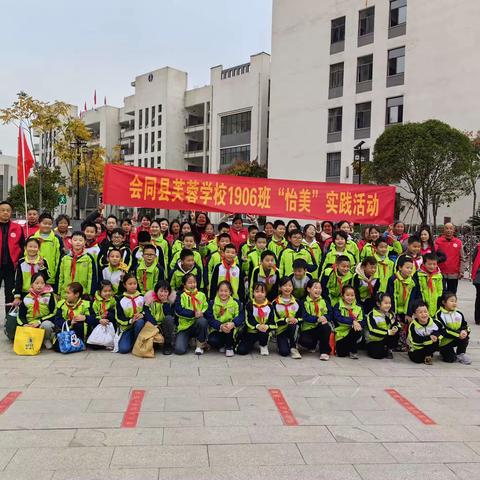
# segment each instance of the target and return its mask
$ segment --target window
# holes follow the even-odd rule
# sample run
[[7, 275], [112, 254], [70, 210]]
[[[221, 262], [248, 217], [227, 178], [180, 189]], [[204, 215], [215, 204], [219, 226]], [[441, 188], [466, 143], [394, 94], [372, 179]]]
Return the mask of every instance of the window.
[[157, 140], [157, 151], [160, 152], [161, 150], [161, 140]]
[[151, 132], [151, 143], [150, 150], [152, 153], [155, 149], [155, 132], [153, 132], [155, 131]]
[[148, 151], [148, 134], [146, 131], [144, 138], [144, 150], [146, 154]]
[[148, 168], [148, 158], [145, 158], [144, 161], [144, 167], [147, 168]]
[[328, 133], [334, 133], [342, 131], [342, 122], [343, 108], [341, 107], [329, 109], [328, 114]]
[[162, 124], [162, 115], [160, 115], [162, 114], [158, 115], [158, 126], [161, 126]]
[[160, 168], [161, 166], [161, 156], [157, 156], [157, 168]]
[[388, 98], [386, 105], [386, 125], [398, 124], [403, 122], [403, 96], [397, 96], [399, 97]]
[[151, 157], [150, 162], [150, 168], [154, 168], [155, 164], [154, 166], [154, 159], [155, 161], [154, 157]]
[[138, 157], [137, 162], [138, 167], [141, 167], [142, 166], [142, 162], [140, 158], [139, 159]]
[[364, 102], [356, 105], [355, 120], [355, 126], [354, 139], [370, 138], [371, 114], [371, 102]]
[[341, 87], [343, 87], [344, 77], [344, 63], [342, 62], [330, 66], [330, 71], [329, 88], [331, 89]]
[[147, 108], [149, 107], [145, 108], [145, 128], [147, 128], [149, 123], [149, 108]]
[[370, 7], [359, 12], [359, 31], [358, 35], [360, 37], [374, 33], [374, 25], [375, 11], [375, 7]]
[[160, 105], [162, 104], [158, 105], [158, 113], [161, 113], [162, 111], [162, 105]]
[[368, 55], [363, 57], [358, 58], [357, 67], [357, 83], [363, 83], [361, 82], [371, 81], [373, 76], [373, 55]]
[[151, 108], [152, 112], [151, 121], [151, 126], [154, 127], [155, 125], [155, 106], [152, 106]]
[[390, 28], [398, 26], [406, 23], [407, 5], [407, 0], [390, 0]]
[[139, 134], [138, 139], [138, 153], [141, 154], [142, 152], [142, 134]]
[[405, 72], [405, 47], [402, 47], [394, 49], [388, 51], [388, 76], [392, 76], [402, 74]]
[[245, 146], [220, 149], [220, 166], [224, 168], [229, 166], [238, 161], [250, 161], [250, 145]]
[[332, 182], [340, 182], [341, 160], [341, 152], [333, 152], [327, 154], [326, 173], [326, 180]]
[[157, 132], [157, 138], [159, 138], [159, 140], [162, 136], [162, 132], [163, 131], [159, 130]]
[[138, 113], [139, 116], [138, 121], [139, 129], [141, 129], [143, 124], [143, 111], [141, 108]]
[[346, 17], [345, 16], [332, 20], [331, 25], [331, 45], [339, 42], [344, 42], [345, 38], [345, 29]]
[[251, 111], [241, 113], [232, 115], [224, 116], [221, 119], [221, 136], [230, 135], [235, 135], [251, 131]]

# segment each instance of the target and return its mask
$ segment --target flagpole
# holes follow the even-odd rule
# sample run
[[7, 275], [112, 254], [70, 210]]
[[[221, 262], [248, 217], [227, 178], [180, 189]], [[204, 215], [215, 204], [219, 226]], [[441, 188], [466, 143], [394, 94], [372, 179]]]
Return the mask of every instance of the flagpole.
[[24, 135], [23, 130], [22, 121], [20, 121], [20, 136], [22, 156], [22, 165], [24, 185], [23, 184], [24, 196], [25, 215], [26, 221], [26, 227], [27, 239], [29, 236], [29, 230], [27, 214], [28, 209], [27, 208], [27, 183], [25, 167], [25, 160], [24, 139]]

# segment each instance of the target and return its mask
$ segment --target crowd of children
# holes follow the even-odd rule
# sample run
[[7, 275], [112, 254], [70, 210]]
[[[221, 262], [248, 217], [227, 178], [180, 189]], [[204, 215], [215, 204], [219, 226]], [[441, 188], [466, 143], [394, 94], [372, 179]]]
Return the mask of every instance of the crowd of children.
[[[302, 228], [296, 220], [267, 222], [262, 232], [256, 224], [244, 229], [241, 217], [234, 217], [232, 225], [220, 223], [216, 231], [202, 212], [193, 223], [153, 219], [144, 214], [137, 229], [129, 218], [120, 221], [112, 214], [103, 222], [94, 215], [89, 217], [78, 231], [55, 230], [53, 217], [45, 212], [38, 218], [38, 227], [26, 241], [23, 256], [16, 265], [14, 306], [19, 307], [18, 324], [45, 329], [45, 348], [56, 348], [56, 334], [66, 322], [84, 342], [96, 326], [112, 324], [119, 335], [118, 353], [129, 353], [146, 321], [158, 326], [164, 337], [163, 353], [183, 355], [192, 346], [198, 356], [210, 348], [221, 350], [227, 356], [250, 354], [258, 343], [261, 355], [269, 355], [269, 342], [275, 341], [279, 355], [300, 359], [303, 352], [319, 352], [319, 360], [328, 361], [331, 354], [357, 360], [359, 348], [375, 359], [393, 358], [393, 351], [406, 351], [413, 362], [431, 364], [434, 352], [439, 351], [444, 362], [471, 363], [466, 354], [469, 336], [467, 321], [457, 307], [456, 293], [447, 291], [439, 265], [447, 256], [434, 248], [430, 228], [422, 227], [417, 235], [406, 235], [401, 221], [384, 231], [375, 226], [364, 229], [363, 239], [354, 242], [352, 226], [349, 222], [307, 224]], [[56, 221], [58, 227], [69, 218], [63, 216]]]

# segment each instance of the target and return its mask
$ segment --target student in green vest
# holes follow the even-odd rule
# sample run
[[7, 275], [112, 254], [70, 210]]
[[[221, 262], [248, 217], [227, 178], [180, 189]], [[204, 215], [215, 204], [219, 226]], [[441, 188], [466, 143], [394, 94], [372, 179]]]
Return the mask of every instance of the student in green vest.
[[100, 267], [101, 269], [99, 273], [99, 282], [106, 280], [111, 282], [115, 294], [121, 292], [123, 279], [126, 273], [128, 273], [128, 268], [126, 264], [122, 262], [122, 253], [119, 249], [115, 248], [110, 248], [108, 251], [108, 264], [103, 268]]
[[107, 326], [110, 322], [111, 317], [116, 305], [115, 292], [112, 284], [108, 279], [100, 281], [92, 303], [92, 307], [98, 322], [100, 325]]
[[[303, 244], [311, 254], [315, 260], [317, 265], [321, 265], [322, 257], [322, 250], [320, 245], [316, 239], [317, 231], [315, 225], [311, 224], [306, 224], [303, 229]], [[312, 273], [313, 278], [318, 278], [319, 273], [317, 269], [316, 271]]]
[[101, 248], [97, 240], [97, 228], [94, 222], [84, 222], [82, 225], [82, 229], [84, 234], [86, 238], [85, 249], [86, 253], [89, 253], [94, 258], [96, 263], [98, 263], [99, 257], [101, 252]]
[[244, 273], [248, 274], [247, 267], [248, 269], [248, 264], [247, 260], [248, 258], [248, 254], [255, 249], [255, 237], [259, 230], [256, 225], [250, 225], [248, 228], [248, 237], [246, 242], [242, 245], [240, 249], [239, 256], [240, 261], [239, 263], [244, 271]]
[[293, 262], [297, 259], [303, 259], [307, 264], [307, 268], [310, 273], [315, 271], [318, 267], [313, 256], [311, 254], [302, 244], [303, 238], [302, 234], [300, 230], [292, 230], [290, 233], [290, 241], [288, 246], [281, 253], [278, 262], [280, 276], [290, 276], [293, 272]]
[[294, 359], [300, 359], [301, 356], [296, 346], [296, 339], [297, 327], [302, 322], [301, 309], [299, 304], [293, 295], [293, 285], [290, 277], [283, 277], [279, 283], [279, 295], [272, 304], [277, 329], [276, 334], [278, 351], [280, 355], [284, 357], [289, 355]]
[[[360, 253], [360, 260], [362, 260], [368, 256], [374, 256], [376, 253], [376, 242], [382, 237], [382, 233], [380, 232], [379, 228], [375, 226], [371, 226], [369, 229], [369, 242], [364, 245]], [[393, 238], [391, 247], [387, 242], [388, 248], [388, 255], [392, 254], [396, 256], [400, 255], [403, 251], [403, 247], [399, 241]], [[387, 237], [383, 237], [386, 241], [387, 241]]]
[[89, 254], [85, 252], [85, 245], [86, 239], [83, 232], [78, 231], [73, 233], [71, 239], [72, 249], [70, 253], [62, 258], [59, 269], [58, 293], [61, 298], [65, 298], [68, 285], [72, 283], [80, 283], [83, 288], [83, 294], [93, 296], [96, 290], [97, 283], [97, 272], [96, 263], [93, 257]]
[[225, 245], [221, 263], [216, 265], [213, 270], [209, 283], [208, 297], [210, 300], [214, 300], [217, 294], [219, 285], [225, 281], [229, 282], [232, 289], [232, 294], [234, 298], [243, 302], [245, 295], [245, 282], [243, 272], [237, 264], [237, 251], [235, 245], [231, 244]]
[[357, 304], [362, 307], [365, 317], [375, 306], [375, 300], [380, 284], [377, 272], [377, 260], [372, 256], [368, 256], [363, 258], [362, 262], [357, 265], [353, 279], [352, 286], [355, 288]]
[[[71, 330], [75, 332], [78, 338], [85, 343], [89, 335], [93, 329], [98, 323], [90, 302], [82, 298], [84, 291], [82, 284], [78, 282], [72, 282], [66, 286], [65, 292], [65, 298], [59, 301], [56, 307], [56, 313], [54, 319], [54, 324], [59, 332], [62, 328], [65, 321]], [[58, 341], [54, 345], [58, 350]]]
[[439, 304], [443, 293], [443, 276], [438, 265], [438, 260], [435, 253], [428, 253], [424, 255], [422, 264], [413, 277], [417, 285], [420, 295], [428, 307], [430, 316], [435, 317], [439, 308]]
[[58, 279], [58, 273], [63, 253], [63, 241], [53, 230], [53, 217], [47, 213], [42, 213], [39, 218], [39, 229], [33, 236], [34, 238], [38, 238], [40, 242], [40, 256], [45, 259], [48, 265], [48, 270], [49, 276], [47, 283], [55, 287]]
[[325, 269], [321, 278], [322, 291], [322, 295], [329, 308], [333, 308], [339, 301], [342, 295], [343, 288], [348, 285], [352, 285], [353, 280], [353, 276], [351, 272], [350, 257], [341, 255], [336, 258], [334, 265]]
[[408, 339], [409, 347], [408, 355], [411, 361], [415, 363], [423, 363], [426, 365], [433, 365], [433, 353], [439, 349], [439, 342], [443, 334], [443, 326], [438, 322], [431, 318], [429, 314], [428, 307], [424, 301], [420, 299], [414, 303], [413, 310], [413, 317], [408, 329]]
[[183, 279], [186, 274], [192, 274], [196, 277], [197, 285], [202, 285], [202, 280], [201, 271], [195, 262], [195, 259], [193, 251], [187, 249], [183, 249], [180, 254], [180, 259], [170, 273], [169, 279], [172, 290], [178, 291], [183, 289]]
[[266, 293], [268, 301], [272, 302], [278, 295], [278, 289], [279, 279], [278, 270], [275, 264], [275, 254], [269, 250], [265, 250], [261, 255], [261, 261], [260, 265], [254, 268], [249, 282], [249, 292], [250, 301], [254, 301], [254, 286], [258, 283], [264, 283], [266, 287]]
[[157, 326], [164, 337], [163, 354], [166, 355], [171, 355], [173, 352], [173, 336], [175, 329], [175, 322], [173, 306], [170, 302], [170, 299], [172, 291], [169, 283], [165, 280], [160, 280], [155, 288], [155, 292], [152, 292], [145, 297], [146, 307], [155, 321]]
[[303, 320], [299, 337], [298, 344], [310, 351], [315, 351], [319, 345], [320, 356], [320, 360], [324, 361], [328, 361], [331, 350], [330, 345], [330, 336], [332, 331], [330, 326], [331, 314], [324, 299], [322, 297], [322, 288], [319, 279], [310, 279], [306, 285], [307, 296], [303, 302], [302, 308], [303, 312], [302, 316]]
[[170, 267], [170, 261], [172, 257], [171, 247], [166, 239], [162, 234], [161, 226], [159, 220], [152, 220], [150, 227], [149, 232], [151, 236], [151, 243], [161, 250], [164, 261], [164, 264], [160, 264], [162, 268], [165, 272], [168, 272]]
[[178, 292], [175, 303], [174, 310], [178, 320], [178, 324], [174, 350], [177, 355], [182, 355], [186, 353], [188, 349], [190, 339], [195, 337], [196, 343], [195, 355], [203, 355], [206, 343], [208, 332], [208, 322], [205, 317], [205, 313], [208, 308], [208, 303], [205, 294], [197, 289], [197, 278], [191, 273], [187, 273], [182, 280], [183, 292]]
[[261, 254], [266, 250], [267, 246], [267, 238], [264, 232], [258, 232], [255, 237], [255, 246], [253, 250], [248, 254], [247, 260], [245, 265], [242, 265], [242, 269], [248, 279], [249, 279], [253, 271], [253, 269], [259, 265], [261, 261]]
[[438, 312], [436, 317], [437, 321], [441, 323], [443, 327], [443, 335], [441, 339], [439, 348], [441, 357], [444, 362], [451, 363], [457, 361], [462, 364], [469, 365], [473, 362], [466, 354], [466, 350], [469, 342], [470, 329], [463, 314], [457, 308], [457, 295], [451, 292], [447, 292], [442, 295], [441, 307]]
[[351, 236], [352, 232], [352, 227], [349, 221], [345, 220], [341, 220], [343, 221], [338, 222], [336, 226], [336, 231], [343, 231], [347, 236], [346, 250], [354, 257], [354, 264], [356, 265], [360, 260], [359, 254], [359, 250], [357, 245]]
[[312, 279], [312, 275], [307, 272], [308, 266], [304, 259], [296, 259], [293, 263], [293, 273], [289, 277], [291, 280], [294, 287], [293, 293], [294, 297], [298, 300], [303, 300], [307, 296], [306, 287], [307, 283]]
[[347, 248], [348, 237], [346, 233], [342, 231], [336, 231], [333, 235], [333, 239], [331, 244], [326, 254], [323, 259], [323, 262], [320, 268], [320, 279], [323, 275], [323, 272], [328, 268], [335, 264], [336, 260], [339, 256], [348, 257], [350, 261], [350, 267], [352, 271], [353, 271], [357, 263], [355, 255], [350, 252]]
[[208, 257], [207, 263], [207, 267], [204, 271], [204, 285], [209, 286], [210, 282], [215, 266], [221, 263], [224, 251], [226, 245], [231, 244], [231, 239], [230, 234], [226, 233], [221, 233], [218, 237], [216, 244], [217, 250]]
[[411, 321], [413, 310], [413, 302], [418, 299], [419, 295], [418, 289], [413, 278], [414, 266], [412, 258], [407, 256], [401, 256], [397, 263], [397, 270], [394, 275], [390, 278], [387, 287], [387, 293], [389, 293], [392, 299], [392, 309], [403, 324]]
[[47, 284], [42, 273], [37, 272], [31, 278], [31, 282], [27, 293], [21, 302], [17, 319], [18, 326], [26, 326], [36, 328], [41, 328], [45, 330], [43, 345], [48, 349], [52, 349], [52, 337], [55, 325], [52, 321], [55, 314], [56, 302], [52, 287]]
[[[183, 236], [182, 244], [184, 249], [187, 249], [192, 251], [194, 255], [195, 263], [201, 271], [203, 277], [203, 261], [201, 255], [197, 249], [196, 244], [195, 237], [195, 233], [188, 233]], [[181, 251], [177, 251], [173, 256], [170, 265], [170, 270], [174, 268], [180, 258]]]
[[[143, 256], [143, 247], [146, 245], [152, 245], [151, 240], [151, 235], [146, 231], [139, 231], [137, 237], [138, 241], [138, 245], [132, 252], [132, 262], [130, 268], [131, 270], [135, 270], [138, 263]], [[168, 268], [168, 259], [166, 260], [164, 256], [162, 248], [156, 246], [156, 250], [158, 261], [159, 266], [167, 265]]]
[[374, 256], [377, 261], [377, 271], [379, 282], [379, 287], [378, 292], [385, 293], [387, 290], [388, 281], [394, 273], [394, 262], [388, 257], [389, 247], [388, 243], [386, 238], [381, 237], [375, 241], [375, 254]]
[[247, 355], [252, 351], [257, 341], [260, 348], [260, 355], [265, 356], [269, 356], [268, 344], [270, 333], [276, 330], [276, 325], [273, 308], [267, 298], [267, 291], [265, 283], [259, 282], [252, 285], [253, 295], [253, 300], [247, 303], [246, 308], [245, 328], [240, 337], [236, 352], [240, 355]]
[[362, 337], [363, 319], [363, 312], [361, 307], [356, 304], [356, 299], [354, 287], [346, 285], [342, 289], [342, 296], [338, 303], [333, 310], [333, 320], [335, 327], [335, 335], [336, 353], [338, 357], [350, 357], [350, 359], [356, 360], [359, 358], [357, 353], [358, 349], [358, 343]]
[[134, 272], [136, 276], [140, 293], [144, 294], [148, 291], [153, 290], [158, 281], [165, 278], [165, 274], [161, 265], [159, 265], [156, 254], [158, 249], [153, 245], [145, 245], [143, 248], [143, 257], [138, 262]]
[[181, 251], [183, 248], [183, 241], [184, 235], [188, 233], [192, 233], [192, 228], [190, 223], [188, 222], [182, 222], [180, 229], [180, 235], [178, 239], [174, 241], [174, 242], [171, 249], [171, 256], [175, 256], [176, 253]]
[[40, 242], [38, 238], [31, 237], [26, 241], [25, 248], [25, 253], [24, 257], [19, 259], [15, 273], [14, 301], [12, 305], [17, 306], [21, 304], [21, 299], [29, 292], [32, 276], [36, 273], [42, 273], [43, 277], [47, 281], [49, 277], [47, 261], [40, 256]]
[[285, 223], [281, 220], [276, 220], [274, 223], [273, 235], [270, 241], [267, 246], [268, 250], [272, 251], [275, 255], [277, 262], [283, 250], [287, 249], [288, 242], [285, 237], [286, 232], [286, 228]]
[[117, 300], [114, 313], [110, 318], [115, 320], [116, 325], [120, 328], [121, 334], [118, 344], [118, 353], [122, 354], [126, 354], [131, 352], [137, 337], [147, 321], [153, 324], [156, 324], [149, 311], [145, 309], [145, 298], [138, 290], [138, 283], [134, 273], [127, 273], [123, 280], [123, 295], [118, 297]]
[[410, 257], [412, 259], [414, 268], [412, 274], [416, 272], [421, 266], [423, 262], [423, 258], [421, 255], [421, 239], [417, 235], [413, 235], [408, 238], [407, 243], [407, 247], [406, 251], [397, 257], [396, 263], [397, 269], [400, 259], [406, 256]]
[[221, 281], [218, 286], [216, 296], [209, 302], [209, 306], [204, 318], [208, 319], [209, 328], [208, 343], [211, 347], [225, 352], [226, 357], [234, 357], [234, 350], [235, 332], [244, 324], [244, 311], [242, 303], [234, 297], [234, 292], [231, 284], [227, 281]]
[[[207, 265], [209, 259], [214, 253], [218, 251], [218, 246], [220, 235], [228, 234], [230, 240], [229, 230], [230, 232], [230, 226], [225, 222], [221, 222], [218, 226], [218, 234], [211, 240], [206, 244], [205, 251], [205, 256]], [[227, 243], [231, 243], [230, 241]]]
[[399, 340], [399, 333], [401, 328], [400, 324], [396, 321], [394, 312], [392, 312], [392, 297], [387, 293], [377, 293], [376, 306], [366, 317], [366, 338], [368, 355], [372, 358], [377, 359], [393, 359], [393, 352], [397, 347]]
[[132, 253], [129, 246], [126, 242], [126, 235], [122, 228], [115, 228], [111, 234], [111, 242], [106, 245], [102, 250], [99, 256], [98, 261], [101, 270], [108, 265], [108, 258], [110, 250], [115, 249], [119, 250], [121, 254], [121, 262], [126, 265], [127, 272], [129, 270], [132, 264]]

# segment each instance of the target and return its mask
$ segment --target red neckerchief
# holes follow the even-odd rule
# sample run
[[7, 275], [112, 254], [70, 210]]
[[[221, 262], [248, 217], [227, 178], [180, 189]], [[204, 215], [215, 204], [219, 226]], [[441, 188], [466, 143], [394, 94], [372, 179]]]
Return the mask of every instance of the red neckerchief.
[[352, 308], [347, 307], [349, 316], [353, 321], [357, 320], [357, 317], [354, 313]]
[[73, 320], [73, 319], [75, 315], [75, 308], [79, 307], [83, 302], [83, 300], [81, 300], [72, 306], [66, 302], [65, 303], [65, 304], [69, 310], [68, 313], [68, 317], [70, 321]]
[[199, 303], [198, 299], [195, 296], [198, 292], [197, 288], [195, 291], [191, 292], [187, 290], [184, 290], [184, 294], [185, 293], [190, 297], [192, 304], [193, 310], [196, 311], [197, 311], [197, 306]]
[[105, 318], [107, 316], [106, 299], [105, 301], [102, 297], [101, 310], [102, 314], [102, 318]]
[[285, 244], [283, 243], [283, 239], [279, 241], [276, 240], [272, 238], [272, 241], [283, 250], [286, 248]]
[[32, 276], [36, 273], [35, 268], [36, 265], [35, 260], [36, 260], [40, 257], [37, 256], [36, 259], [33, 260], [33, 263], [30, 263], [27, 257], [27, 262], [30, 267], [30, 273]]
[[258, 316], [260, 320], [259, 324], [263, 324], [265, 319], [266, 315], [265, 311], [262, 309], [269, 305], [269, 302], [267, 301], [266, 300], [263, 304], [259, 305], [255, 303], [253, 303], [253, 306], [257, 308]]
[[340, 288], [340, 292], [342, 292], [343, 288], [343, 283], [340, 277], [338, 276], [337, 271], [337, 265], [335, 264], [333, 264], [332, 268], [337, 280], [337, 283]]
[[29, 292], [33, 298], [34, 302], [33, 307], [33, 319], [38, 314], [40, 310], [40, 306], [39, 299], [40, 295], [42, 295], [42, 292], [38, 293], [38, 294], [33, 291], [34, 290], [29, 290], [31, 291]]
[[124, 296], [130, 300], [132, 304], [133, 314], [135, 315], [137, 312], [136, 298], [138, 298], [138, 295], [134, 297], [135, 296], [131, 296], [126, 294]]
[[418, 262], [421, 261], [421, 257], [417, 255], [417, 257], [415, 257], [411, 256], [412, 260], [413, 259], [415, 266], [417, 270], [420, 269], [420, 266]]
[[407, 300], [408, 292], [407, 286], [405, 284], [405, 280], [407, 280], [403, 278], [399, 272], [398, 271], [396, 275], [398, 280], [400, 280], [403, 290], [403, 298], [404, 302]]
[[228, 264], [222, 256], [222, 263], [224, 267], [226, 270], [225, 280], [229, 282], [230, 282], [231, 278], [231, 269], [233, 266], [233, 264], [231, 265]]
[[366, 280], [368, 288], [370, 295], [370, 297], [373, 297], [374, 287], [372, 281], [373, 283], [373, 279], [372, 278], [368, 279], [369, 278], [365, 277], [365, 282]]
[[436, 271], [435, 271], [432, 273], [428, 272], [423, 264], [422, 265], [420, 268], [421, 271], [427, 275], [427, 284], [430, 291], [433, 292], [433, 275], [438, 272]]
[[278, 297], [277, 298], [277, 302], [282, 305], [283, 305], [285, 310], [285, 315], [287, 319], [288, 317], [289, 319], [290, 315], [289, 307], [293, 306], [296, 303], [290, 300], [290, 303], [286, 304], [287, 303], [282, 303], [282, 297], [280, 296]]
[[84, 251], [83, 251], [79, 254], [75, 254], [72, 250], [72, 259], [73, 257], [71, 268], [71, 278], [72, 282], [73, 282], [75, 278], [76, 272], [77, 261], [79, 257], [83, 255]]
[[320, 315], [320, 309], [318, 303], [318, 299], [317, 301], [313, 301], [314, 304], [315, 314], [318, 318]]

